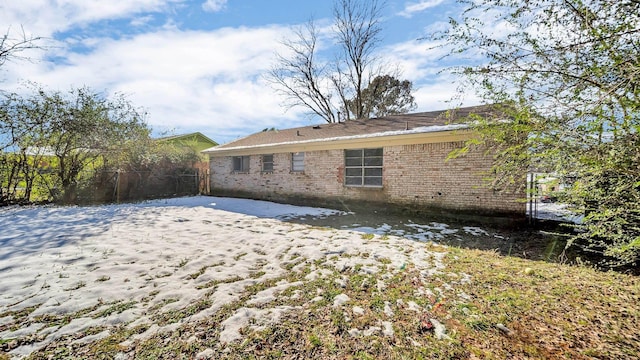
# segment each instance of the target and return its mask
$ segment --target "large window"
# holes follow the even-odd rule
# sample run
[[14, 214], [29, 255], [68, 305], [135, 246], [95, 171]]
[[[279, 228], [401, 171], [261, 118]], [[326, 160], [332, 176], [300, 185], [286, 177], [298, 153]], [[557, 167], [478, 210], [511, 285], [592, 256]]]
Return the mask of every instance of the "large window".
[[382, 187], [383, 148], [376, 148], [374, 149], [363, 149], [345, 150], [345, 186], [363, 186]]
[[233, 158], [233, 171], [236, 172], [249, 172], [249, 168], [250, 156], [236, 156], [234, 157]]
[[291, 172], [303, 172], [304, 170], [304, 152], [297, 152], [292, 154]]
[[273, 172], [274, 166], [274, 158], [273, 154], [269, 154], [271, 155], [262, 155], [262, 172]]

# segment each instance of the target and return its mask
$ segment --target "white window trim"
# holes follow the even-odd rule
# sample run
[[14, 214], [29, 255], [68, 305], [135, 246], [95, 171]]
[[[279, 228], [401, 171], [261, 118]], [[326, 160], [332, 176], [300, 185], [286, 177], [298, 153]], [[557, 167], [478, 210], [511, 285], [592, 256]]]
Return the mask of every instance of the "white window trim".
[[[294, 173], [303, 173], [305, 170], [305, 161], [304, 163], [305, 153], [303, 152], [297, 152], [291, 154], [291, 172]], [[295, 167], [295, 163], [294, 156], [297, 155], [301, 155], [302, 157], [302, 168], [300, 169], [296, 169]]]
[[[347, 187], [372, 188], [383, 188], [383, 175], [384, 157], [383, 148], [365, 148], [361, 149], [354, 149], [344, 150], [344, 186]], [[376, 149], [380, 149], [382, 155], [379, 156], [381, 159], [381, 165], [366, 165], [366, 158], [365, 154], [366, 150], [374, 150]], [[350, 166], [347, 165], [347, 151], [361, 151], [361, 156], [362, 160], [361, 165], [355, 166], [352, 165]], [[361, 175], [357, 177], [361, 178], [360, 184], [348, 184], [347, 181], [348, 178], [356, 178], [356, 176], [347, 176], [348, 169], [361, 169]], [[380, 169], [381, 176], [366, 176], [365, 174], [367, 169]], [[365, 184], [365, 178], [380, 178], [380, 184], [373, 185]], [[371, 156], [368, 158], [374, 158], [378, 156]]]
[[[273, 154], [264, 154], [262, 155], [261, 156], [261, 172], [264, 173], [271, 173], [274, 171], [275, 165], [275, 159]], [[265, 169], [265, 164], [271, 164], [271, 169]], [[271, 161], [265, 162], [265, 157], [266, 157], [269, 156], [271, 157]]]

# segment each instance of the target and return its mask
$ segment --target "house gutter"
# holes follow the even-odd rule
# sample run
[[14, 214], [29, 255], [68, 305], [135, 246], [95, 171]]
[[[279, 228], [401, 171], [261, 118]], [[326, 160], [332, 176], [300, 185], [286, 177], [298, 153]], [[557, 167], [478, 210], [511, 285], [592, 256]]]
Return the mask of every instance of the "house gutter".
[[390, 135], [384, 135], [384, 134], [359, 137], [350, 137], [327, 139], [319, 139], [311, 140], [258, 145], [221, 148], [216, 147], [202, 151], [204, 153], [214, 157], [227, 156], [238, 156], [258, 154], [318, 151], [327, 150], [369, 148], [384, 147], [392, 146], [465, 141], [471, 139], [474, 135], [474, 131], [467, 129], [458, 129], [454, 130]]

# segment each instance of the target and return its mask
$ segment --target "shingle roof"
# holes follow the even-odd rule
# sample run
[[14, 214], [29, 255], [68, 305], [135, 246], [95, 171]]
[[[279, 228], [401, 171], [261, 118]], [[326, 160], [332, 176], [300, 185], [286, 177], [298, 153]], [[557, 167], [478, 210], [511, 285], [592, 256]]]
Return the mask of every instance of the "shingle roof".
[[[330, 123], [278, 130], [267, 130], [253, 134], [237, 140], [205, 150], [205, 152], [229, 149], [252, 147], [264, 145], [300, 142], [319, 141], [341, 137], [362, 136], [401, 131], [409, 131], [413, 129], [463, 123], [472, 113], [484, 117], [494, 115], [494, 109], [490, 106], [485, 105], [447, 110], [395, 115], [365, 120], [354, 120], [338, 123]], [[440, 131], [446, 131], [443, 127]]]

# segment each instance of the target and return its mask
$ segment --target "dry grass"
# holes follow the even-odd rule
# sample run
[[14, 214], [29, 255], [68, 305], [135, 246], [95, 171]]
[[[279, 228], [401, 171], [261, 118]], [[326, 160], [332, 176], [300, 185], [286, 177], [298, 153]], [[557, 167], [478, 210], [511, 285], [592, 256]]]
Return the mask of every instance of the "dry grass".
[[[493, 253], [474, 250], [457, 250], [448, 255], [448, 267], [454, 271], [467, 271], [473, 275], [473, 281], [459, 288], [471, 296], [469, 304], [477, 315], [477, 321], [470, 323], [468, 318], [454, 316], [451, 321], [459, 332], [458, 338], [470, 354], [482, 358], [577, 358], [636, 359], [640, 353], [640, 301], [640, 283], [639, 278], [612, 272], [602, 272], [584, 267], [529, 261], [517, 258], [499, 256]], [[508, 336], [494, 327], [499, 322], [514, 332]], [[450, 311], [455, 311], [455, 307], [449, 306]]]

